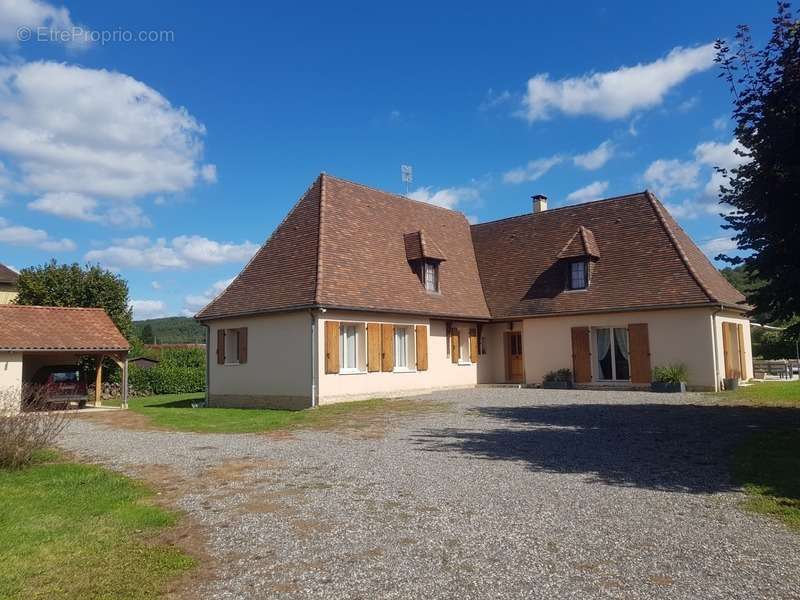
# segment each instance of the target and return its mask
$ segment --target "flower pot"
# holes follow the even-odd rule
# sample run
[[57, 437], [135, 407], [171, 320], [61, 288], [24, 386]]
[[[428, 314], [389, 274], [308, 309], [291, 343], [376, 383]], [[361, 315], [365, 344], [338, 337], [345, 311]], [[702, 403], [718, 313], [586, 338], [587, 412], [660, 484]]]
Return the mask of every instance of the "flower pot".
[[651, 382], [651, 391], [662, 393], [682, 393], [686, 392], [686, 382]]
[[736, 390], [739, 385], [739, 378], [725, 378], [723, 381], [724, 389], [730, 391]]
[[542, 383], [542, 388], [547, 389], [574, 389], [574, 384], [570, 381], [546, 381]]

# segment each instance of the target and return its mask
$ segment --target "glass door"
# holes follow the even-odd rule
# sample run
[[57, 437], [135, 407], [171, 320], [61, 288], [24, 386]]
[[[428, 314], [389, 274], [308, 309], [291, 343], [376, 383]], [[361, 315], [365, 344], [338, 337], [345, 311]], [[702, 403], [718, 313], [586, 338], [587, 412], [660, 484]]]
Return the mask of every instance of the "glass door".
[[602, 381], [630, 381], [630, 360], [627, 328], [594, 328], [595, 338], [596, 373], [598, 379]]

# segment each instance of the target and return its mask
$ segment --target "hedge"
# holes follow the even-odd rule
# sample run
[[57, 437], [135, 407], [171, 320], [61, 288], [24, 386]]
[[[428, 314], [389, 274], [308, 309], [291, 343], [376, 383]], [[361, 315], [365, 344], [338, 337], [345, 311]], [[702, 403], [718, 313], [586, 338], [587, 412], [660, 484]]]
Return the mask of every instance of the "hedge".
[[129, 371], [129, 384], [134, 393], [146, 395], [201, 392], [205, 390], [205, 355], [202, 349], [169, 349], [161, 352], [160, 361], [157, 365], [149, 368], [141, 368], [131, 364]]

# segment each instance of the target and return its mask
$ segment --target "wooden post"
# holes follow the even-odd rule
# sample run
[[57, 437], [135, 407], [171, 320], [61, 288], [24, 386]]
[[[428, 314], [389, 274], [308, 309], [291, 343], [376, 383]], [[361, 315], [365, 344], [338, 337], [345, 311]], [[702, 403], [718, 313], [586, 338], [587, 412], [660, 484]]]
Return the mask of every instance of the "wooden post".
[[122, 407], [127, 409], [128, 405], [128, 359], [126, 355], [123, 363], [122, 370], [122, 401], [121, 403]]
[[97, 363], [95, 383], [95, 406], [99, 408], [102, 404], [102, 364], [104, 357], [102, 354], [97, 357]]

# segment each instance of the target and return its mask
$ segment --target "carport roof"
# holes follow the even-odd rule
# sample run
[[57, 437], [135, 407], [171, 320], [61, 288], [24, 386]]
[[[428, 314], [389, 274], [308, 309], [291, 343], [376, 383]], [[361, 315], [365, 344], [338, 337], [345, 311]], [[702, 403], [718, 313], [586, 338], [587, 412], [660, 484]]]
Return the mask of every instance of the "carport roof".
[[0, 351], [62, 351], [85, 352], [128, 352], [129, 343], [102, 308], [77, 308], [9, 305], [0, 305]]

